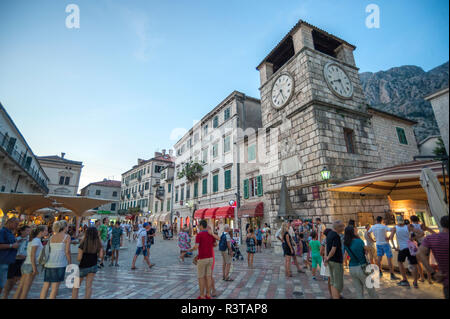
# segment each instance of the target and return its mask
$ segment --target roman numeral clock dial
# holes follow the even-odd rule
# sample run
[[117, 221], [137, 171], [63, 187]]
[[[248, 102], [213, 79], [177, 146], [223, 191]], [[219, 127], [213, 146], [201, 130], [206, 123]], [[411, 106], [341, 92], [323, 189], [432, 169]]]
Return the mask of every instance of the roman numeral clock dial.
[[283, 73], [274, 81], [272, 89], [272, 99], [271, 97], [272, 104], [275, 109], [279, 109], [283, 107], [287, 104], [291, 97], [293, 93], [294, 89], [294, 81], [292, 77], [287, 73]]
[[353, 86], [348, 76], [342, 68], [336, 63], [332, 62], [325, 65], [324, 70], [324, 76], [329, 87], [334, 94], [341, 98], [348, 99], [352, 97], [353, 93]]

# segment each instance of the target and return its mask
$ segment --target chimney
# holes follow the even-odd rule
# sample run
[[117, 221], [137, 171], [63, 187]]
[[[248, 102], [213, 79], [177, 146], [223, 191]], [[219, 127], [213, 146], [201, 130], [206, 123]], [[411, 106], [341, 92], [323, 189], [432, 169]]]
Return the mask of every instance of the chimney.
[[173, 154], [173, 149], [170, 149], [169, 151], [169, 155], [172, 156]]
[[139, 158], [138, 158], [137, 162], [139, 166], [144, 160]]
[[162, 154], [163, 156], [166, 155], [166, 149], [162, 149]]
[[65, 158], [64, 157], [66, 153], [62, 152], [61, 154], [61, 158]]
[[154, 157], [158, 157], [162, 156], [162, 153], [160, 152], [155, 152]]

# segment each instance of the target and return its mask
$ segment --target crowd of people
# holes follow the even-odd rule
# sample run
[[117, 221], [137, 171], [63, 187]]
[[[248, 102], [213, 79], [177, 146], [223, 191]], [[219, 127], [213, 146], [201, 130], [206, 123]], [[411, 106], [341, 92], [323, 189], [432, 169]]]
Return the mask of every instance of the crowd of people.
[[[344, 285], [344, 269], [348, 268], [356, 298], [378, 298], [375, 286], [367, 285], [367, 278], [379, 270], [379, 277], [383, 278], [382, 260], [385, 255], [388, 263], [389, 279], [398, 281], [398, 286], [409, 287], [408, 272], [412, 274], [412, 286], [418, 290], [420, 282], [442, 282], [444, 289], [444, 297], [448, 299], [448, 216], [442, 217], [440, 233], [422, 224], [416, 216], [411, 216], [410, 220], [401, 220], [393, 228], [385, 225], [382, 217], [377, 217], [375, 225], [367, 225], [363, 237], [351, 219], [346, 226], [341, 220], [334, 221], [330, 228], [326, 228], [321, 219], [283, 222], [274, 237], [280, 241], [284, 257], [285, 277], [292, 278], [291, 268], [293, 264], [299, 274], [306, 275], [309, 268], [313, 280], [327, 280], [330, 298], [341, 299]], [[79, 267], [80, 284], [85, 283], [85, 298], [91, 298], [93, 281], [98, 270], [104, 267], [108, 259], [110, 267], [119, 267], [119, 252], [125, 238], [136, 241], [136, 250], [133, 257], [131, 269], [135, 271], [138, 258], [141, 254], [149, 269], [156, 265], [150, 261], [150, 250], [155, 241], [156, 230], [151, 223], [110, 222], [108, 217], [96, 222], [93, 226], [83, 225], [77, 237], [66, 220], [55, 221], [50, 227], [45, 225], [20, 225], [18, 218], [9, 218], [0, 231], [0, 293], [4, 299], [8, 298], [15, 287], [14, 299], [26, 299], [37, 275], [42, 271], [43, 277], [40, 299], [57, 299], [60, 284], [65, 280], [66, 266], [73, 263], [70, 246], [77, 242], [78, 252], [75, 257]], [[215, 254], [216, 246], [222, 258], [222, 281], [232, 281], [232, 261], [244, 259], [239, 247], [241, 243], [229, 225], [225, 224], [220, 231], [209, 226], [205, 219], [196, 224], [196, 231], [186, 225], [178, 232], [177, 243], [180, 253], [179, 262], [184, 263], [186, 258], [192, 258], [197, 270], [200, 293], [198, 299], [209, 299], [217, 296], [214, 279]], [[262, 227], [247, 225], [242, 244], [246, 245], [247, 267], [253, 270], [255, 255], [272, 247], [270, 227], [266, 224]], [[394, 273], [392, 246], [397, 252], [397, 262], [401, 278]], [[172, 227], [163, 228], [163, 238], [172, 238]], [[72, 298], [78, 298], [80, 286], [72, 288]], [[199, 252], [194, 258], [194, 250]], [[405, 267], [406, 258], [409, 266]]]
[[[344, 286], [344, 267], [348, 269], [354, 289], [356, 298], [363, 299], [366, 291], [369, 298], [378, 298], [374, 285], [367, 285], [368, 277], [378, 271], [379, 278], [383, 278], [382, 259], [386, 255], [391, 280], [398, 280], [397, 286], [410, 287], [407, 275], [407, 270], [411, 272], [413, 279], [413, 287], [419, 289], [418, 281], [423, 282], [427, 280], [431, 284], [435, 281], [443, 283], [444, 291], [444, 297], [448, 299], [448, 216], [443, 217], [440, 223], [443, 230], [438, 233], [422, 224], [417, 216], [412, 216], [410, 220], [400, 220], [398, 224], [393, 227], [389, 227], [383, 223], [383, 218], [378, 216], [374, 225], [366, 225], [366, 231], [362, 239], [353, 219], [349, 221], [347, 227], [343, 222], [338, 220], [333, 223], [331, 228], [325, 228], [320, 219], [316, 219], [315, 223], [304, 222], [299, 226], [293, 225], [292, 221], [284, 222], [276, 234], [276, 238], [281, 241], [285, 260], [285, 277], [292, 277], [291, 264], [295, 265], [298, 272], [304, 273], [300, 264], [303, 263], [303, 269], [311, 269], [312, 280], [318, 280], [317, 272], [319, 268], [323, 280], [327, 280], [330, 297], [334, 299], [343, 299], [341, 294]], [[397, 251], [397, 262], [402, 279], [395, 275], [392, 259], [393, 255], [391, 246]], [[437, 264], [437, 269], [433, 268], [429, 261], [434, 258]], [[405, 267], [405, 260], [408, 259], [409, 267]], [[367, 266], [376, 264], [376, 268]], [[425, 237], [425, 232], [432, 233]]]

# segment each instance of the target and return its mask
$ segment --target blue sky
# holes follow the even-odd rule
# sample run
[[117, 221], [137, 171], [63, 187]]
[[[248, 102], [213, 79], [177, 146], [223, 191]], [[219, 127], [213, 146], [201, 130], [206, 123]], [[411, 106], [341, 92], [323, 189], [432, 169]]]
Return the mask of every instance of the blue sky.
[[[190, 128], [194, 120], [198, 120], [235, 89], [259, 98], [259, 75], [255, 68], [299, 19], [305, 20], [357, 46], [355, 59], [362, 72], [383, 70], [402, 65], [418, 65], [426, 71], [449, 60], [449, 6], [446, 0], [307, 0], [302, 1], [230, 0], [226, 1], [206, 0], [123, 1], [107, 0], [48, 0], [44, 1], [2, 0], [0, 4], [0, 100], [37, 155], [52, 155], [65, 152], [68, 159], [83, 161], [84, 165], [80, 186], [108, 177], [120, 178], [120, 174], [135, 164], [137, 158], [150, 158], [156, 150], [172, 147], [171, 133], [174, 128]], [[80, 29], [65, 28], [66, 6], [72, 2], [80, 7]], [[373, 3], [380, 7], [380, 29], [369, 29], [365, 26], [366, 6]]]

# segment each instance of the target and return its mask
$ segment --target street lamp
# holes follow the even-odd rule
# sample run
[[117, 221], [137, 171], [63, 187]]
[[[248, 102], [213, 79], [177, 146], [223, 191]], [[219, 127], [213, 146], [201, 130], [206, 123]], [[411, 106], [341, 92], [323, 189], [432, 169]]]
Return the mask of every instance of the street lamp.
[[328, 186], [328, 181], [330, 178], [331, 173], [330, 172], [327, 168], [328, 167], [324, 166], [321, 172], [320, 172], [322, 180], [326, 182]]

